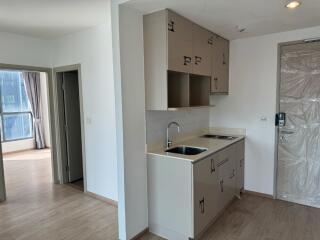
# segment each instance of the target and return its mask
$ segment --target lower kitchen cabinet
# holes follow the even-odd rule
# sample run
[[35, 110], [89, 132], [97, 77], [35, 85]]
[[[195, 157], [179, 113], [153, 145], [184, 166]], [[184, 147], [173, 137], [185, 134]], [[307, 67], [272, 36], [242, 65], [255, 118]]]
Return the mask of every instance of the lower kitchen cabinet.
[[181, 158], [172, 158], [167, 156], [148, 154], [148, 188], [149, 228], [150, 232], [168, 239], [180, 240], [199, 239], [207, 229], [239, 193], [241, 185], [243, 188], [243, 167], [244, 153], [244, 141], [239, 141], [201, 160], [194, 162]]
[[236, 147], [236, 154], [235, 152], [236, 160], [236, 188], [237, 194], [240, 194], [244, 189], [244, 177], [245, 159], [244, 161], [245, 155], [245, 145], [244, 141], [240, 141], [235, 147]]
[[219, 207], [219, 196], [218, 177], [216, 165], [218, 155], [213, 155], [208, 158], [203, 160], [198, 163], [193, 165], [193, 169], [194, 203], [194, 235], [197, 236], [212, 222], [212, 216], [218, 215]]
[[221, 160], [219, 162], [217, 167], [218, 171], [219, 187], [219, 208], [220, 210], [225, 208], [233, 199], [236, 193], [236, 171], [235, 166], [236, 168], [234, 156], [235, 149], [234, 145], [218, 153], [220, 156]]

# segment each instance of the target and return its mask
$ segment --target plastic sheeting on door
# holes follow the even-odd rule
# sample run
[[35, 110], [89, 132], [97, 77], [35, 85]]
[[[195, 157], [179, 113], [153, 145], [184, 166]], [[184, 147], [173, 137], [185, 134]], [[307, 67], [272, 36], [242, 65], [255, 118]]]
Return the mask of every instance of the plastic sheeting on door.
[[279, 128], [278, 159], [277, 198], [320, 208], [320, 42], [314, 43], [307, 43], [285, 46], [281, 47], [281, 69], [280, 92], [280, 112], [285, 112], [287, 116], [286, 126]]

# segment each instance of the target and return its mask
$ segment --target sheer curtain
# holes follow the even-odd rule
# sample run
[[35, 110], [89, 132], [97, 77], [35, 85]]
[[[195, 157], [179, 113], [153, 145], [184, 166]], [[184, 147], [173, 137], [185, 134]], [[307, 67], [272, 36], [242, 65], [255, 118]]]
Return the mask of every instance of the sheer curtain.
[[34, 127], [36, 146], [37, 149], [41, 149], [45, 148], [44, 134], [44, 130], [42, 117], [41, 100], [40, 79], [40, 73], [38, 72], [23, 72], [23, 76], [25, 83], [27, 95], [30, 102], [33, 115], [34, 119]]

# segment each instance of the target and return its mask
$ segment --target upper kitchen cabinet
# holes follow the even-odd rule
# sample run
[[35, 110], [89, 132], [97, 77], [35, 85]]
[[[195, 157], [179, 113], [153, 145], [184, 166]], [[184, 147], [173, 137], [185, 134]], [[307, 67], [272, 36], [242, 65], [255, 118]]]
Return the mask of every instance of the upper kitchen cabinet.
[[211, 32], [195, 24], [194, 24], [192, 29], [193, 37], [193, 48], [192, 46], [193, 54], [193, 74], [201, 75], [206, 76], [210, 76], [211, 78], [212, 72], [212, 52], [213, 40], [213, 36]]
[[[216, 40], [220, 47], [227, 47], [218, 41], [214, 34], [198, 25], [179, 15], [167, 9], [152, 13], [144, 16], [144, 49], [145, 71], [146, 101], [146, 110], [163, 110], [161, 111], [190, 107], [196, 107], [209, 106], [210, 102], [209, 100], [210, 93], [219, 92], [218, 89], [225, 89], [218, 80], [216, 91], [212, 91], [212, 71], [217, 68], [212, 62], [215, 57], [213, 53], [217, 55], [219, 59], [214, 61], [218, 63], [221, 60], [219, 55], [224, 56], [224, 61], [228, 62], [228, 51], [219, 49], [220, 53], [218, 54], [213, 51], [214, 44]], [[215, 76], [219, 79], [226, 79], [224, 70], [220, 69]], [[225, 68], [224, 64], [221, 68]]]
[[212, 66], [211, 89], [211, 93], [214, 94], [228, 94], [229, 90], [229, 41], [221, 37], [216, 35], [213, 40], [212, 51]]
[[167, 45], [168, 53], [168, 70], [187, 73], [192, 73], [193, 69], [193, 60], [192, 62], [193, 54], [192, 49], [193, 45], [192, 36], [192, 30], [193, 26], [192, 22], [181, 16], [170, 11], [164, 11], [167, 13], [168, 31], [168, 41]]

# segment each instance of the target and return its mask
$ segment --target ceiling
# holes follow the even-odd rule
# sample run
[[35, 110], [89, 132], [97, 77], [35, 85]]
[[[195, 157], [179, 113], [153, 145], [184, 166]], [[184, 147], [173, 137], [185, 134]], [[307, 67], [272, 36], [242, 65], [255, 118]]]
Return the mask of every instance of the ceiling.
[[87, 28], [101, 24], [106, 21], [108, 0], [0, 0], [0, 32], [8, 32], [48, 39], [58, 37]]
[[[171, 9], [197, 23], [228, 39], [234, 39], [267, 34], [315, 26], [320, 25], [320, 0], [301, 0], [303, 4], [299, 8], [292, 10], [285, 8], [286, 0], [131, 0], [124, 4], [139, 10], [144, 13], [148, 13], [166, 8]], [[246, 28], [246, 31], [240, 33], [238, 29]]]

